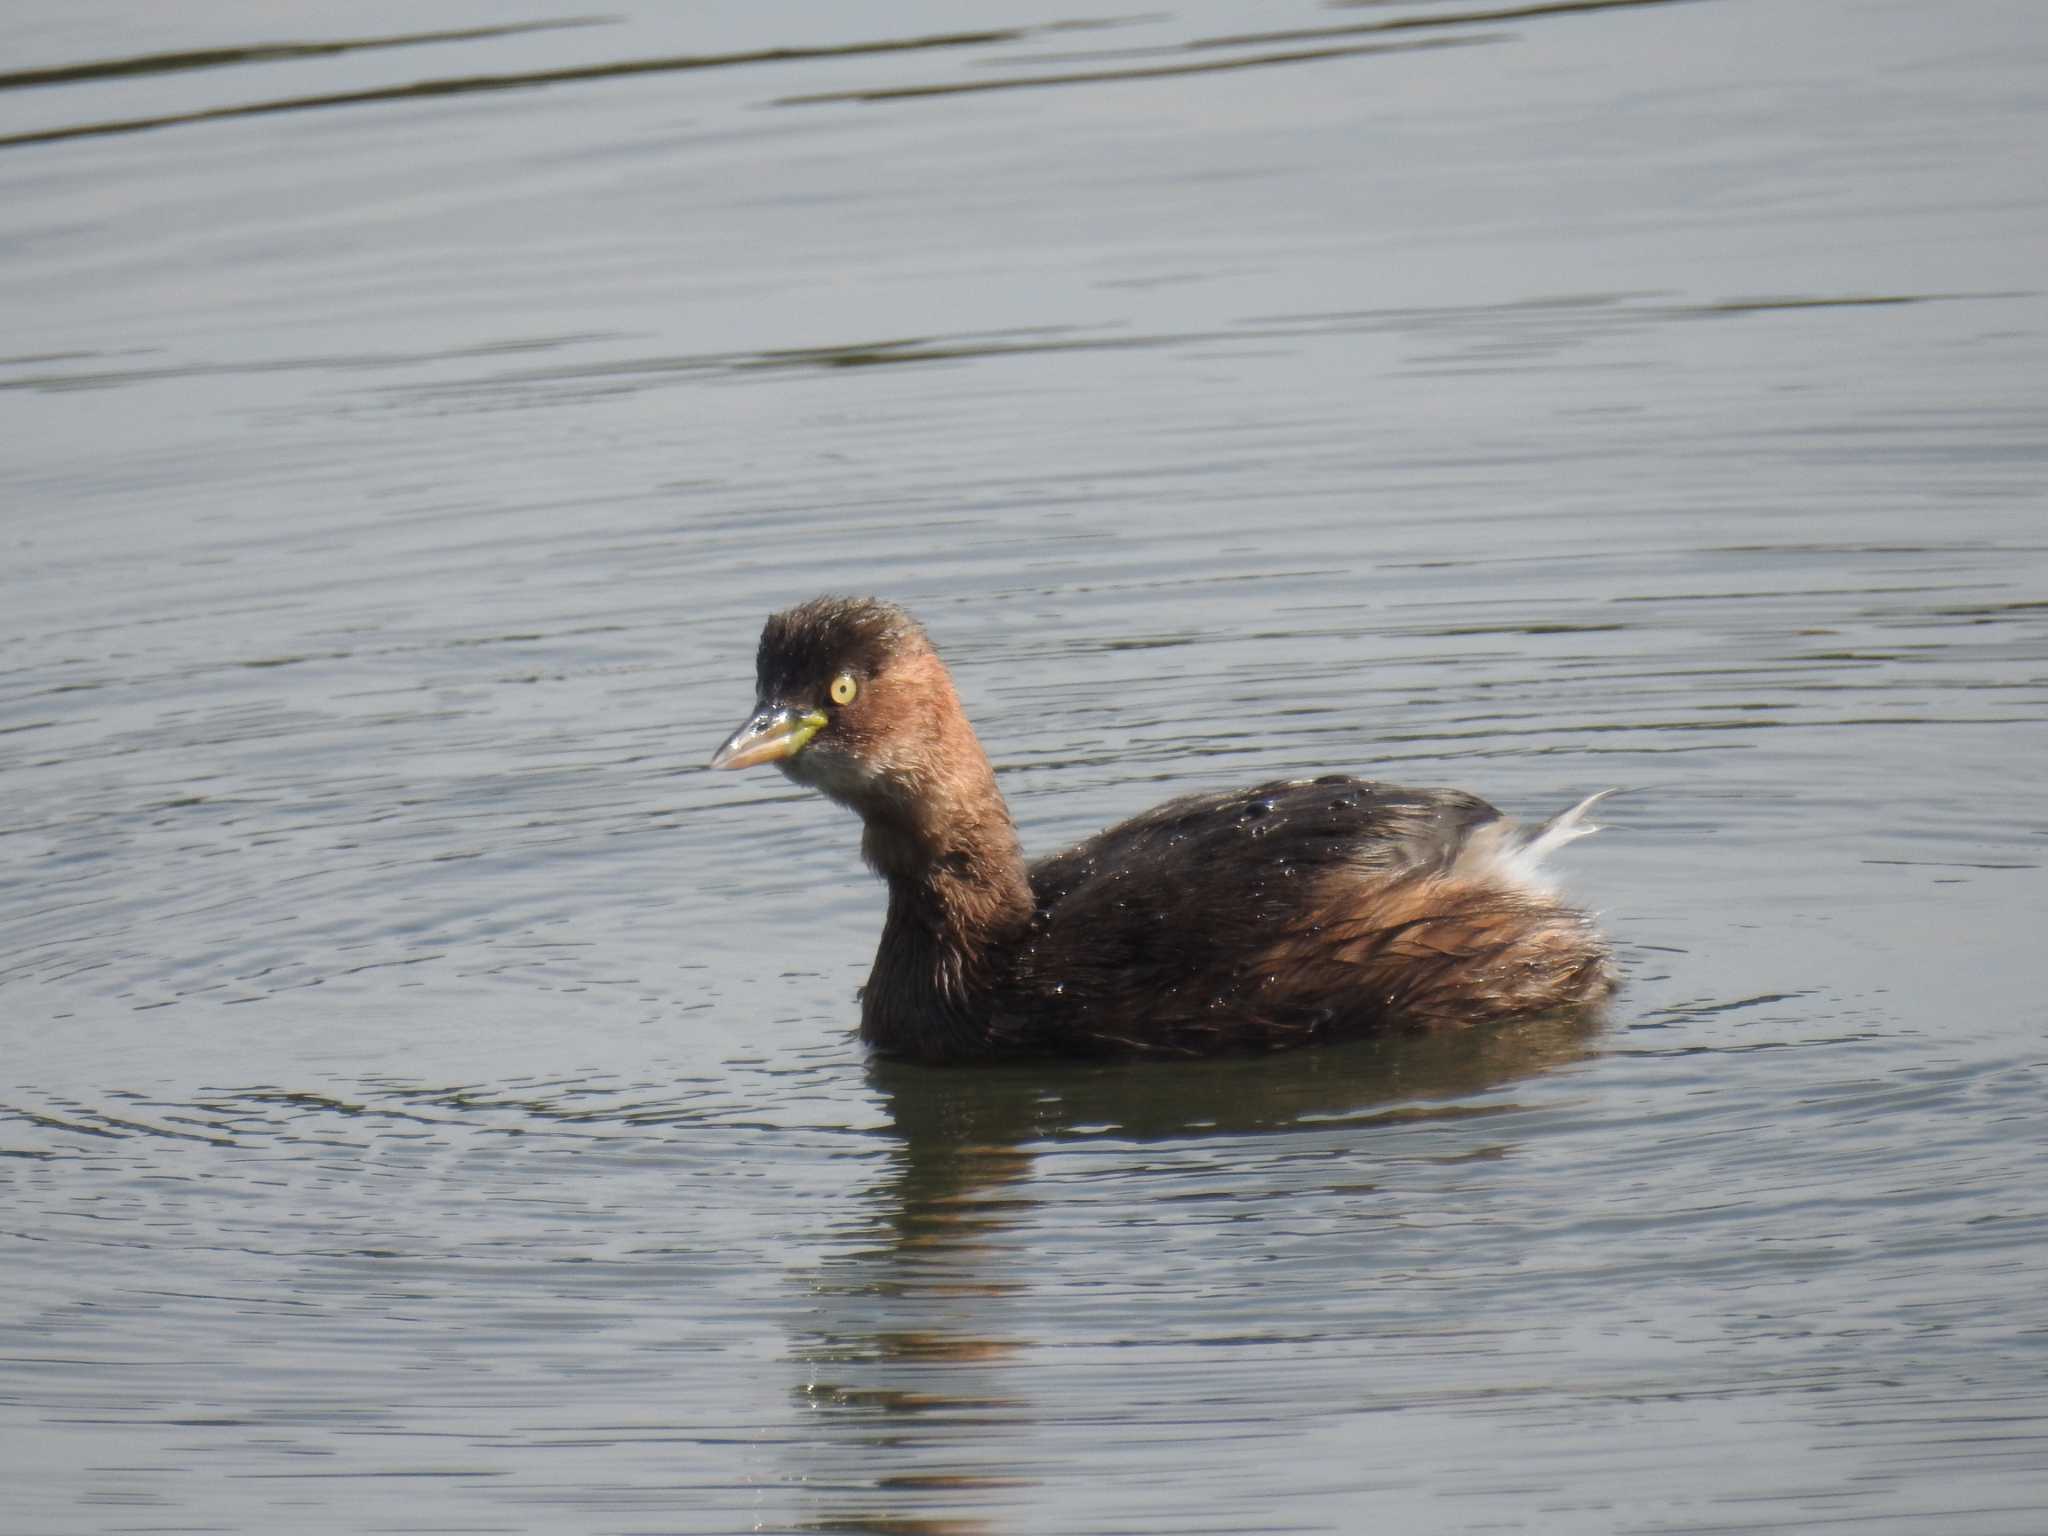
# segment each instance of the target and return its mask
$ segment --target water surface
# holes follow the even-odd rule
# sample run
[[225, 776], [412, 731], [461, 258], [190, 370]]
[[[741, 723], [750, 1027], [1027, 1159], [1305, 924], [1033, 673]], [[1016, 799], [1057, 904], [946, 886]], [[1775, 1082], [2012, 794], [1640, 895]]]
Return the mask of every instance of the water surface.
[[[1190, 5], [1165, 13], [706, 5], [583, 16], [545, 9], [221, 4], [139, 13], [103, 4], [17, 6], [0, 75], [0, 535], [0, 1463], [12, 1530], [1218, 1532], [1413, 1530], [2037, 1532], [2048, 1517], [2048, 1158], [2041, 990], [2048, 699], [2048, 314], [2040, 290], [2048, 25], [2030, 4]], [[775, 779], [700, 769], [747, 707], [760, 618], [817, 590], [877, 590], [917, 609], [952, 662], [1031, 849], [1045, 851], [1175, 792], [1334, 769], [1471, 788], [1526, 816], [1626, 786], [1563, 872], [1616, 936], [1629, 983], [1608, 1023], [1220, 1064], [939, 1073], [868, 1063], [849, 1034], [881, 914], [849, 817]]]

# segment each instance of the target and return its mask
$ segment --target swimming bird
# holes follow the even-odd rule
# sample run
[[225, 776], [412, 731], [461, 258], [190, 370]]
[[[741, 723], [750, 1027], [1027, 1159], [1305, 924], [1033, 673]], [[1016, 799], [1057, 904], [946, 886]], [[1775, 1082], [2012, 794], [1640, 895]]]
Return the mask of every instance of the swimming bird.
[[819, 597], [768, 618], [757, 651], [757, 707], [709, 760], [715, 770], [769, 764], [860, 814], [864, 859], [887, 882], [887, 917], [861, 1004], [861, 1036], [877, 1053], [940, 1064], [1022, 1057], [1174, 1057], [1271, 1050], [1365, 1035], [1445, 1030], [1598, 1006], [1616, 985], [1607, 946], [1587, 915], [1562, 902], [1538, 870], [1544, 855], [1586, 832], [1594, 795], [1531, 831], [1462, 790], [1405, 788], [1339, 774], [1180, 797], [1029, 865], [989, 762], [926, 630], [902, 608], [867, 597]]

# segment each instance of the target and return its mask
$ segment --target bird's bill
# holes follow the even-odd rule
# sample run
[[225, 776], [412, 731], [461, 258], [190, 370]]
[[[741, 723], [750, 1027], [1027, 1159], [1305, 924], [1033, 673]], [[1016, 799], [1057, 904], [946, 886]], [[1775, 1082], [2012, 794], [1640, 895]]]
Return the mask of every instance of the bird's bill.
[[801, 713], [793, 708], [764, 705], [726, 739], [710, 759], [710, 769], [738, 769], [786, 759], [799, 752], [826, 723], [826, 716], [817, 710]]

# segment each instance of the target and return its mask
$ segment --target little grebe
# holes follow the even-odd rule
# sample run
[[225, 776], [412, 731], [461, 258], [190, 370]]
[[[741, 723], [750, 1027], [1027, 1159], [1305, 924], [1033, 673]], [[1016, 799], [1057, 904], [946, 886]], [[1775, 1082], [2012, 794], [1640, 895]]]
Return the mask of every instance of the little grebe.
[[1382, 1032], [1433, 1030], [1596, 1005], [1614, 989], [1606, 948], [1587, 916], [1561, 903], [1535, 873], [1542, 854], [1592, 829], [1582, 818], [1596, 795], [1530, 833], [1478, 798], [1455, 790], [1414, 790], [1337, 775], [1178, 798], [1027, 868], [1011, 817], [945, 667], [919, 624], [899, 608], [874, 600], [822, 597], [769, 618], [758, 646], [758, 709], [711, 757], [712, 769], [769, 763], [860, 813], [864, 856], [889, 885], [887, 918], [862, 1004], [862, 1038], [883, 1054], [939, 1062], [1031, 1055], [1192, 1055], [1277, 1048]]

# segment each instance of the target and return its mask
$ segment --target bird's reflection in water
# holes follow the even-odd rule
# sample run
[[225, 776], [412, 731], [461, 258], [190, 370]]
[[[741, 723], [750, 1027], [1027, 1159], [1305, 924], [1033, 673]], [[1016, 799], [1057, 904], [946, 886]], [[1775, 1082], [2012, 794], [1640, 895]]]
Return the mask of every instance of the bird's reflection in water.
[[[826, 1506], [806, 1529], [947, 1536], [1012, 1529], [1005, 1513], [1044, 1472], [1014, 1455], [1032, 1425], [1072, 1413], [1115, 1414], [1114, 1403], [1078, 1404], [1048, 1389], [1038, 1350], [1087, 1343], [1047, 1328], [1045, 1281], [1033, 1282], [1033, 1249], [1042, 1241], [1072, 1241], [1076, 1221], [1047, 1209], [1067, 1200], [1091, 1202], [1084, 1241], [1099, 1241], [1105, 1281], [1120, 1279], [1116, 1228], [1160, 1219], [1160, 1165], [1186, 1156], [1209, 1176], [1230, 1179], [1228, 1140], [1292, 1137], [1324, 1169], [1331, 1138], [1355, 1135], [1368, 1183], [1374, 1143], [1391, 1159], [1417, 1155], [1404, 1126], [1502, 1114], [1522, 1107], [1498, 1090], [1593, 1054], [1598, 1024], [1576, 1018], [1255, 1058], [1107, 1066], [1038, 1064], [958, 1071], [876, 1062], [868, 1071], [892, 1118], [891, 1151], [867, 1212], [873, 1237], [808, 1276], [815, 1326], [795, 1343], [806, 1376], [798, 1390], [818, 1430], [794, 1448], [806, 1461], [800, 1480]], [[1050, 1187], [1033, 1176], [1040, 1162], [1099, 1148], [1116, 1156]], [[1266, 1175], [1287, 1160], [1288, 1144], [1259, 1140]], [[1124, 1204], [1102, 1182], [1121, 1168], [1131, 1195]], [[996, 1466], [981, 1459], [998, 1442], [1011, 1448]]]

